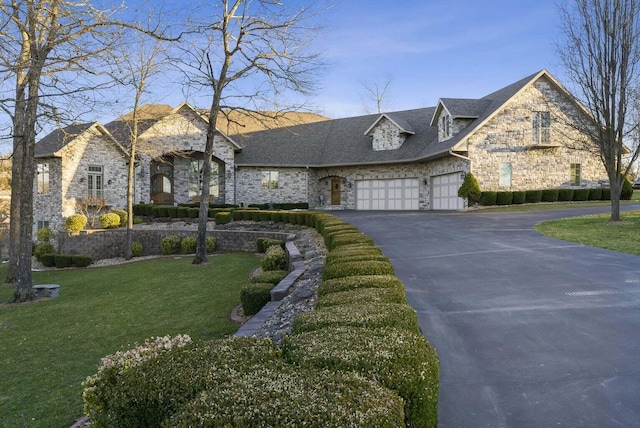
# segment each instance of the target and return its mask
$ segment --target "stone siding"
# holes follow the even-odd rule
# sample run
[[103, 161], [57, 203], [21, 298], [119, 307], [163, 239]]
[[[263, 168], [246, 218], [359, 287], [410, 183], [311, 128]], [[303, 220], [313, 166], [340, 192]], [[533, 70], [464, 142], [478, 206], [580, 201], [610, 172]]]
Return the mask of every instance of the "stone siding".
[[373, 135], [372, 148], [374, 151], [391, 150], [400, 148], [406, 139], [406, 135], [402, 134], [396, 125], [388, 119], [384, 118], [379, 121], [373, 131]]
[[[582, 187], [598, 186], [607, 180], [606, 172], [598, 155], [591, 150], [585, 150], [585, 137], [574, 130], [568, 123], [580, 114], [574, 103], [561, 93], [547, 79], [541, 79], [517, 96], [501, 111], [468, 139], [468, 155], [472, 160], [472, 170], [482, 190], [489, 191], [512, 190], [525, 190], [564, 187], [569, 187], [570, 171], [570, 163], [581, 163]], [[532, 114], [539, 111], [549, 111], [551, 117], [550, 140], [547, 145], [536, 146], [532, 138]], [[511, 186], [499, 186], [499, 169], [502, 162], [511, 163], [512, 173]]]
[[[122, 229], [114, 230], [96, 230], [78, 235], [59, 234], [57, 238], [58, 252], [64, 254], [83, 254], [91, 256], [94, 261], [110, 258], [114, 258], [123, 256], [126, 243], [126, 230]], [[216, 238], [216, 252], [254, 252], [258, 249], [256, 242], [259, 237], [266, 237], [283, 240], [289, 239], [289, 234], [281, 232], [257, 231], [227, 230], [208, 231], [208, 235]], [[137, 229], [133, 228], [132, 241], [141, 243], [143, 247], [143, 255], [157, 255], [162, 254], [161, 240], [168, 236], [178, 236], [182, 238], [190, 236], [197, 237], [197, 231], [191, 230], [146, 229]]]
[[[308, 202], [309, 196], [308, 188], [310, 181], [310, 170], [306, 168], [285, 168], [239, 167], [236, 174], [237, 192], [235, 203], [244, 205], [253, 204], [276, 203], [285, 203]], [[278, 172], [278, 189], [266, 189], [262, 188], [262, 172], [273, 171]]]

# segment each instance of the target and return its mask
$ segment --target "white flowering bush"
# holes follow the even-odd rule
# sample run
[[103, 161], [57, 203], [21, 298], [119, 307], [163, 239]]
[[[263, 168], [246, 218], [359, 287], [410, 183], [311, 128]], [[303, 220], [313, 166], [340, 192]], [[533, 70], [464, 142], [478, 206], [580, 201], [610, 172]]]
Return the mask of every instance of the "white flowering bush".
[[321, 283], [318, 289], [318, 295], [322, 296], [333, 293], [361, 288], [398, 288], [404, 290], [404, 286], [400, 279], [392, 275], [357, 275], [348, 277], [326, 280]]
[[366, 427], [404, 427], [403, 401], [397, 394], [375, 382], [366, 379], [354, 373], [330, 371], [296, 367], [282, 362], [268, 367], [261, 367], [254, 371], [233, 371], [229, 382], [222, 387], [205, 390], [170, 418], [168, 426], [198, 427], [206, 426], [217, 427], [315, 427], [321, 428]]
[[379, 382], [384, 386], [397, 392], [404, 401], [405, 422], [407, 427], [435, 427], [437, 422], [437, 410], [439, 363], [435, 351], [421, 334], [401, 329], [368, 329], [353, 327], [334, 327], [298, 334], [286, 340], [284, 346], [284, 359], [303, 367], [321, 368], [336, 371], [352, 371]]
[[316, 304], [316, 308], [322, 308], [331, 306], [357, 304], [361, 302], [366, 302], [372, 304], [391, 303], [395, 303], [399, 304], [406, 303], [405, 293], [403, 288], [360, 288], [352, 290], [338, 292], [325, 295], [318, 299]]
[[321, 329], [329, 327], [348, 326], [370, 328], [378, 328], [389, 327], [402, 328], [419, 333], [419, 327], [417, 315], [414, 309], [405, 304], [387, 303], [372, 304], [368, 302], [360, 302], [355, 304], [330, 306], [298, 314], [293, 323], [292, 330], [294, 334]]

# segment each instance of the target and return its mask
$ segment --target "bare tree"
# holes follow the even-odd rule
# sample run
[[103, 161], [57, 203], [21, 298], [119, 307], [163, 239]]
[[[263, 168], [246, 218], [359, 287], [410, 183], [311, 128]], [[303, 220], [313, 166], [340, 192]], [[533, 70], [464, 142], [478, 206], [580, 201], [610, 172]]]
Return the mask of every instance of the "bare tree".
[[[392, 77], [388, 75], [384, 77], [384, 81], [377, 80], [373, 82], [367, 81], [363, 81], [361, 84], [365, 91], [365, 98], [363, 98], [363, 104], [365, 113], [369, 114], [372, 113], [381, 113], [389, 109], [389, 104], [386, 98], [387, 92], [392, 82]], [[373, 102], [375, 106], [375, 111], [369, 107], [371, 102]]]
[[317, 35], [318, 28], [308, 25], [310, 18], [316, 14], [310, 7], [298, 6], [296, 10], [277, 0], [211, 0], [210, 7], [196, 14], [206, 21], [193, 22], [192, 43], [184, 52], [181, 61], [190, 83], [210, 91], [212, 98], [209, 111], [203, 167], [197, 247], [194, 264], [207, 262], [206, 245], [207, 215], [210, 190], [211, 165], [218, 114], [238, 108], [261, 110], [261, 104], [286, 91], [291, 91], [303, 94], [309, 93], [314, 87], [313, 77], [318, 69], [318, 55], [308, 51], [311, 39]]
[[560, 6], [563, 25], [563, 40], [558, 50], [569, 77], [577, 89], [579, 101], [585, 106], [591, 117], [577, 123], [580, 130], [594, 141], [608, 175], [611, 189], [611, 221], [620, 221], [620, 195], [624, 178], [638, 155], [638, 147], [634, 147], [626, 166], [623, 157], [627, 151], [625, 141], [635, 134], [639, 124], [632, 96], [638, 87], [640, 56], [640, 2], [636, 0], [574, 0]]

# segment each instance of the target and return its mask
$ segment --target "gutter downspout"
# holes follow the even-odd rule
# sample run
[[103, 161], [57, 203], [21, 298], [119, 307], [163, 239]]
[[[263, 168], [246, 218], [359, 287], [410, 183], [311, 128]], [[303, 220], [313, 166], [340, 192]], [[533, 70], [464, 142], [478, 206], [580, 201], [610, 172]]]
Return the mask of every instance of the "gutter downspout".
[[453, 156], [456, 157], [469, 161], [471, 163], [472, 160], [468, 157], [461, 155], [457, 153], [453, 152], [453, 149], [449, 149], [448, 153]]

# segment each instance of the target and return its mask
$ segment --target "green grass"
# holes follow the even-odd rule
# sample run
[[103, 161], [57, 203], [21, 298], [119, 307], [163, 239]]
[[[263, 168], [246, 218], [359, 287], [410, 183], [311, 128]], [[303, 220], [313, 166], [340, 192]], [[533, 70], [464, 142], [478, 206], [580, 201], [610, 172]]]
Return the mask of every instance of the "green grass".
[[640, 211], [628, 211], [621, 213], [621, 223], [609, 223], [610, 213], [562, 219], [544, 222], [536, 225], [535, 229], [544, 235], [559, 239], [630, 254], [640, 255]]
[[[24, 304], [0, 306], [0, 427], [67, 427], [82, 415], [82, 380], [96, 372], [100, 358], [153, 336], [188, 334], [194, 339], [209, 340], [233, 334], [239, 327], [229, 319], [230, 311], [239, 303], [241, 287], [247, 282], [248, 273], [259, 265], [259, 260], [249, 254], [222, 254], [211, 257], [208, 266], [191, 265], [192, 257], [158, 259], [117, 266], [92, 269], [34, 272], [34, 283], [56, 283], [61, 285], [59, 298]], [[7, 302], [15, 289], [6, 285], [0, 285], [0, 302]], [[0, 278], [6, 277], [6, 264], [0, 267]]]

